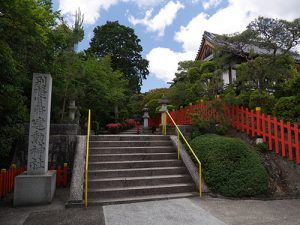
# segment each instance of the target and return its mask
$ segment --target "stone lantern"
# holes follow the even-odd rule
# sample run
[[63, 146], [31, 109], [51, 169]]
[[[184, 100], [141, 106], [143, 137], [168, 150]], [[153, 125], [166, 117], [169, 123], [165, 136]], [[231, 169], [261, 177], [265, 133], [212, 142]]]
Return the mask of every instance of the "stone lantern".
[[143, 109], [143, 116], [144, 122], [143, 127], [146, 129], [148, 129], [149, 125], [148, 127], [149, 112], [149, 110], [147, 104], [146, 104]]
[[164, 125], [164, 122], [166, 122], [165, 119], [167, 118], [164, 118], [164, 113], [168, 111], [167, 107], [167, 103], [169, 103], [169, 102], [165, 95], [164, 95], [160, 98], [162, 99], [159, 99], [158, 103], [161, 104], [161, 107], [159, 111], [161, 114], [161, 125]]
[[75, 105], [75, 100], [71, 100], [68, 107], [69, 111], [69, 117], [71, 121], [74, 121], [75, 117], [75, 113], [77, 109], [77, 107]]

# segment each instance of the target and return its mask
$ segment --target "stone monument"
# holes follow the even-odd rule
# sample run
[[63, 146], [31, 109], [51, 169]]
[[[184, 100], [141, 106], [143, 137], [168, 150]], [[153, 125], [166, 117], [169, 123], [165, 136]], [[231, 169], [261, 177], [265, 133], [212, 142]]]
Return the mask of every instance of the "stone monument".
[[49, 140], [50, 118], [51, 104], [52, 82], [51, 74], [34, 74], [32, 84], [31, 110], [30, 115], [29, 141], [28, 154], [27, 171], [15, 178], [14, 201], [14, 206], [51, 203], [55, 191], [56, 179], [56, 171], [48, 171], [48, 154]]

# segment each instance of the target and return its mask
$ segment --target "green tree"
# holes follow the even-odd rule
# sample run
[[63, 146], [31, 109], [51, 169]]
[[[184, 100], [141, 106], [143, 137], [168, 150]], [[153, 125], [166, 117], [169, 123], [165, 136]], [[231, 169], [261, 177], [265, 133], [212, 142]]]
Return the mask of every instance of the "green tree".
[[169, 92], [169, 89], [165, 88], [160, 88], [156, 89], [153, 89], [145, 93], [144, 96], [142, 105], [144, 106], [146, 104], [148, 105], [149, 111], [150, 116], [152, 117], [156, 116], [156, 110], [160, 105], [158, 102], [160, 98], [164, 95], [166, 95], [167, 96]]
[[23, 123], [28, 120], [28, 111], [30, 102], [32, 73], [36, 72], [47, 73], [51, 68], [52, 63], [54, 60], [53, 43], [51, 37], [51, 32], [56, 22], [58, 13], [52, 11], [52, 4], [50, 0], [12, 0], [8, 1], [0, 1], [0, 69], [0, 115], [1, 119], [0, 124], [0, 167], [8, 166], [12, 155], [12, 150], [18, 138], [22, 136], [23, 127]]
[[79, 96], [78, 100], [79, 104], [82, 108], [82, 114], [87, 116], [87, 110], [91, 109], [93, 113], [93, 120], [98, 121], [101, 125], [105, 125], [108, 122], [113, 121], [114, 117], [114, 105], [125, 100], [126, 96], [125, 95], [127, 81], [122, 78], [123, 74], [119, 71], [114, 71], [111, 67], [111, 61], [110, 57], [104, 57], [96, 60], [93, 56], [83, 62], [85, 72], [84, 76], [77, 80], [78, 88], [82, 88], [83, 94]]
[[109, 55], [111, 58], [112, 67], [114, 70], [118, 70], [122, 72], [128, 81], [128, 87], [135, 93], [140, 93], [140, 87], [142, 84], [142, 80], [147, 78], [148, 73], [149, 75], [148, 66], [148, 61], [142, 57], [142, 46], [140, 45], [140, 41], [134, 32], [134, 30], [128, 27], [119, 24], [118, 21], [112, 22], [108, 21], [107, 23], [101, 26], [97, 26], [94, 30], [94, 36], [90, 43], [90, 48], [86, 51], [92, 54], [98, 58], [103, 57]]
[[214, 61], [202, 62], [204, 61], [184, 61], [178, 63], [178, 69], [175, 74], [176, 76], [174, 84], [170, 88], [168, 96], [172, 105], [178, 107], [182, 105], [187, 105], [190, 103], [194, 103], [198, 102], [202, 98], [207, 98], [211, 99], [222, 91], [223, 84], [218, 66]]

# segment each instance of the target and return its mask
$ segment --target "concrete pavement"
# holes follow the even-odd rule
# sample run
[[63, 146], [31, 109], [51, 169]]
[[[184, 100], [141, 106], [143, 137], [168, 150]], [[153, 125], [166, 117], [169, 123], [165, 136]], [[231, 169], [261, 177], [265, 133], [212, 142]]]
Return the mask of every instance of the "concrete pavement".
[[192, 198], [169, 200], [119, 205], [104, 206], [105, 221], [107, 225], [155, 225], [159, 224], [164, 225], [219, 225], [223, 224], [234, 225], [300, 225], [300, 199], [278, 200], [269, 201], [251, 200], [238, 200], [220, 199], [206, 196], [202, 198]]
[[226, 225], [224, 223], [206, 211], [199, 207], [190, 200], [191, 199], [183, 198], [179, 199], [156, 201], [118, 205], [104, 206], [105, 222], [106, 225], [184, 225]]
[[58, 188], [56, 191], [54, 199], [52, 204], [42, 206], [20, 207], [16, 208], [12, 207], [12, 195], [9, 200], [5, 202], [0, 202], [0, 224], [3, 225], [91, 225], [95, 224], [100, 225], [104, 225], [104, 219], [102, 207], [91, 207], [87, 209], [81, 208], [75, 208], [65, 209], [65, 203], [69, 196], [69, 189]]
[[208, 197], [204, 197], [203, 199], [195, 198], [190, 198], [190, 201], [197, 205], [201, 208], [222, 221], [229, 225], [300, 225], [300, 199], [271, 200], [266, 201], [256, 200], [234, 200], [214, 198]]
[[68, 197], [69, 189], [58, 189], [54, 200], [51, 205], [41, 206], [13, 208], [10, 202], [6, 203], [0, 202], [0, 225], [88, 225], [120, 225], [170, 225], [235, 225], [300, 225], [300, 199], [275, 200], [271, 201], [249, 200], [234, 200], [214, 198], [207, 196], [202, 197], [186, 198], [158, 201], [154, 201], [116, 205], [110, 205], [102, 207], [77, 208], [67, 209], [63, 206]]

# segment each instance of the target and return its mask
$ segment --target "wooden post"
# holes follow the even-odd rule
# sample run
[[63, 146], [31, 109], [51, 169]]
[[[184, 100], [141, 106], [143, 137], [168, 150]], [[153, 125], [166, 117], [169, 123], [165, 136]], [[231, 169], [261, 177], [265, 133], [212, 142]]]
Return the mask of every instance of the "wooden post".
[[287, 122], [287, 128], [288, 140], [287, 138], [288, 149], [289, 159], [292, 160], [293, 160], [292, 144], [291, 130], [291, 126], [290, 122]]
[[280, 123], [279, 123], [281, 131], [281, 140], [282, 156], [284, 157], [286, 156], [285, 147], [285, 138], [284, 125], [284, 121], [282, 120], [280, 120]]
[[1, 171], [0, 176], [0, 200], [3, 196], [3, 183], [4, 185], [3, 179], [4, 181], [3, 176]]
[[7, 182], [6, 173], [6, 169], [2, 169], [1, 171], [2, 179], [2, 197], [5, 197], [6, 193], [6, 186]]
[[251, 125], [252, 137], [256, 136], [255, 135], [255, 125], [254, 116], [254, 112], [255, 111], [251, 110], [251, 115], [250, 113], [251, 119]]
[[278, 155], [279, 153], [279, 144], [278, 129], [278, 122], [277, 117], [274, 117], [274, 133], [275, 147], [275, 151]]
[[60, 186], [61, 182], [61, 166], [58, 166], [57, 170], [56, 185], [58, 188]]
[[300, 164], [300, 153], [299, 138], [299, 133], [298, 124], [295, 124], [294, 126], [295, 138], [295, 142], [296, 156], [296, 160], [297, 164]]
[[261, 120], [262, 122], [262, 131], [263, 141], [265, 144], [266, 140], [266, 123], [265, 125], [266, 119], [265, 114], [262, 114]]
[[64, 177], [63, 175], [64, 179], [63, 183], [64, 187], [67, 187], [68, 179], [68, 163], [64, 163]]
[[[272, 150], [272, 130], [271, 119], [270, 115], [267, 116], [268, 130], [268, 144], [269, 150]], [[278, 123], [274, 124], [274, 127], [278, 125], [276, 124]]]
[[256, 124], [257, 130], [257, 135], [260, 136], [261, 136], [261, 107], [256, 107], [256, 122], [257, 126]]

